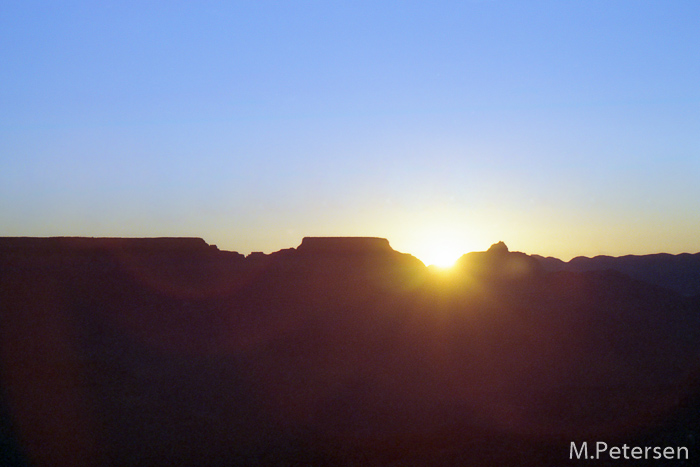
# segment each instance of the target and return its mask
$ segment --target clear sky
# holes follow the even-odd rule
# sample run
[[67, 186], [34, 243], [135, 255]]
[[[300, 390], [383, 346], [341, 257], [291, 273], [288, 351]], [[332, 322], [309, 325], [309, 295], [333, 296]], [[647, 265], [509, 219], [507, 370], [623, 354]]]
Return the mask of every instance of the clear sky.
[[0, 235], [57, 236], [198, 236], [226, 250], [269, 252], [298, 245], [304, 235], [361, 235], [387, 237], [395, 249], [425, 257], [427, 245], [439, 245], [464, 254], [503, 239], [512, 250], [569, 258], [577, 255], [699, 252], [700, 243], [700, 2], [669, 0], [273, 1], [136, 1], [102, 2], [5, 0], [0, 8]]

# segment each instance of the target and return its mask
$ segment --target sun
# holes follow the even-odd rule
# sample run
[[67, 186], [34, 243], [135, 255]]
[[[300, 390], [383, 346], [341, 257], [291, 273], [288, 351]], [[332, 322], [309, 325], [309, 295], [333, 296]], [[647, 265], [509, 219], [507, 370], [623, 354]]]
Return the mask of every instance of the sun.
[[422, 262], [428, 266], [434, 266], [443, 269], [447, 269], [453, 266], [462, 253], [454, 248], [447, 244], [436, 241], [435, 244], [428, 245], [420, 252], [415, 254]]
[[441, 269], [447, 269], [453, 266], [456, 262], [463, 254], [468, 252], [465, 248], [464, 240], [459, 235], [442, 232], [431, 235], [427, 235], [417, 240], [411, 249], [411, 253], [423, 262], [427, 266], [434, 266]]
[[420, 260], [427, 266], [432, 266], [441, 270], [447, 270], [453, 266], [461, 256], [474, 250], [475, 241], [473, 232], [466, 226], [450, 221], [428, 217], [421, 219], [420, 223], [413, 219], [413, 225], [401, 232], [397, 237], [396, 245], [400, 251], [407, 252]]

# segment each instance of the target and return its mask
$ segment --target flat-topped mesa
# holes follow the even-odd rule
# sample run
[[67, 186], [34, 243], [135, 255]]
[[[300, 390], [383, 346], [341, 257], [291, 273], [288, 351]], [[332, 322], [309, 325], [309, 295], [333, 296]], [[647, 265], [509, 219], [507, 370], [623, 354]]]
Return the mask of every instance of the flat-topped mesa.
[[395, 251], [391, 247], [388, 240], [384, 238], [372, 237], [304, 237], [301, 244], [296, 250], [304, 253], [345, 254], [386, 253]]

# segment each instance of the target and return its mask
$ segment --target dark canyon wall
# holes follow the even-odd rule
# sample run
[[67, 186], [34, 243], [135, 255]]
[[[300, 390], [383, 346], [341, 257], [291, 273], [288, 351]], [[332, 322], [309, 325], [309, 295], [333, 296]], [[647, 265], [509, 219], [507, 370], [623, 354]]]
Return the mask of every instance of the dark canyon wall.
[[[52, 465], [567, 465], [570, 441], [592, 440], [669, 443], [697, 448], [699, 300], [661, 280], [645, 282], [607, 266], [599, 270], [572, 271], [550, 260], [510, 251], [500, 242], [485, 252], [466, 254], [450, 272], [428, 269], [414, 257], [394, 251], [384, 238], [305, 238], [299, 246], [267, 255], [223, 252], [199, 239], [0, 238], [0, 348], [4, 413], [4, 462]], [[682, 268], [674, 278], [694, 274]]]

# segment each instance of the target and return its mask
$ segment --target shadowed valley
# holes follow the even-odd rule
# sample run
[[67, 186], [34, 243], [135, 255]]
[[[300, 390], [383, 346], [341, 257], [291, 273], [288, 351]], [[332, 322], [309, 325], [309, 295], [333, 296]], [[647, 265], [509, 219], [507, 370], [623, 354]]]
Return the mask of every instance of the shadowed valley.
[[394, 251], [384, 238], [304, 238], [301, 245], [266, 255], [225, 252], [196, 238], [114, 239], [66, 238], [0, 238], [0, 292], [2, 377], [6, 463], [17, 465], [237, 465], [568, 465], [570, 442], [587, 440], [687, 447], [696, 456], [700, 432], [699, 403], [700, 255], [578, 258], [568, 262], [510, 251], [501, 241], [487, 251], [465, 254], [450, 271], [431, 269], [412, 256]]

